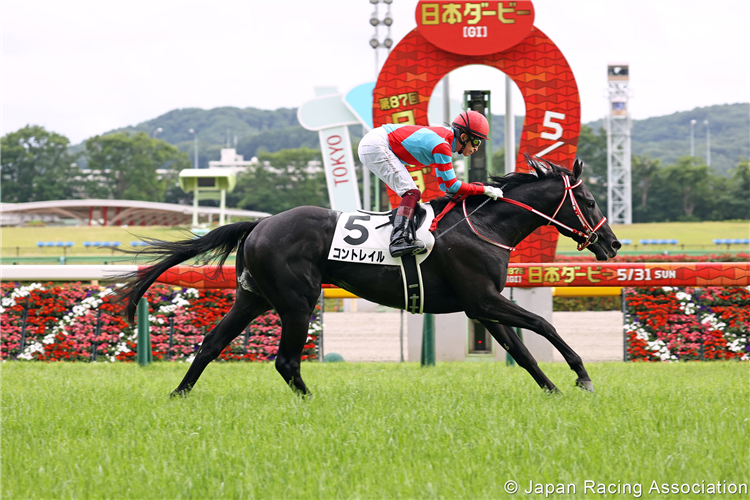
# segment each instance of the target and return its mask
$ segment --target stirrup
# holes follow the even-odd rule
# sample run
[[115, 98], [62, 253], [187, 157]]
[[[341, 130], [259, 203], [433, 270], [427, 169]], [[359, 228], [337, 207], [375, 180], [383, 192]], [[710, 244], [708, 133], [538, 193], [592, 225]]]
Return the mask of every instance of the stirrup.
[[407, 243], [402, 237], [401, 242], [397, 241], [393, 243], [389, 246], [389, 250], [392, 257], [397, 258], [406, 255], [416, 255], [424, 253], [427, 251], [425, 244], [420, 240], [415, 240], [411, 243]]

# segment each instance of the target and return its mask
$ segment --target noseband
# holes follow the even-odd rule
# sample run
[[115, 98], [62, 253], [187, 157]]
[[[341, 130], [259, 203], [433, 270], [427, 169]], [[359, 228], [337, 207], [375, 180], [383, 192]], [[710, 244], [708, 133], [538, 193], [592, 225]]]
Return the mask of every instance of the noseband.
[[[579, 179], [576, 184], [571, 185], [569, 176], [562, 175], [565, 188], [562, 200], [551, 217], [521, 202], [506, 198], [497, 198], [525, 209], [549, 221], [547, 225], [553, 223], [580, 237], [585, 238], [584, 242], [578, 244], [577, 248], [580, 252], [598, 241], [598, 236], [597, 232], [607, 220], [605, 216], [593, 227], [587, 222], [572, 190], [583, 182]], [[466, 204], [466, 195], [455, 201], [451, 201], [439, 216], [434, 219], [430, 231], [434, 231], [437, 226], [437, 222], [459, 201], [464, 201], [462, 205], [464, 216], [473, 233], [483, 240], [495, 246], [512, 251], [515, 247], [508, 246], [494, 241], [480, 234], [476, 229], [469, 218], [475, 212], [489, 200], [489, 198], [470, 214], [467, 213]], [[583, 230], [574, 229], [555, 219], [565, 201], [569, 196], [573, 210], [583, 227]], [[453, 229], [458, 223], [447, 230]], [[447, 232], [445, 230], [438, 238]]]

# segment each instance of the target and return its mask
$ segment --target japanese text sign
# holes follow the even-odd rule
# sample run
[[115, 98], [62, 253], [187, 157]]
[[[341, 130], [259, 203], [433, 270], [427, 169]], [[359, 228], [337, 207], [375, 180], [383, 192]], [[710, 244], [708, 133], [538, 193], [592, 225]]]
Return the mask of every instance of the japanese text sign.
[[418, 5], [416, 15], [418, 29], [429, 42], [446, 51], [466, 55], [484, 55], [496, 53], [515, 46], [530, 34], [534, 19], [534, 9], [530, 0], [506, 1], [447, 1], [421, 0]]

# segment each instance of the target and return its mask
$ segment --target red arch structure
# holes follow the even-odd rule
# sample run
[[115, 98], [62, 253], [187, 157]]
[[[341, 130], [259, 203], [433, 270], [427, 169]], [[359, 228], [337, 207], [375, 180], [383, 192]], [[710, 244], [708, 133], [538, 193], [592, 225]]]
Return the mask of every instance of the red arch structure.
[[[569, 168], [575, 158], [580, 127], [580, 100], [574, 76], [564, 56], [554, 43], [538, 28], [532, 27], [530, 34], [517, 45], [498, 53], [477, 56], [463, 55], [445, 51], [432, 44], [415, 28], [393, 49], [380, 74], [374, 91], [373, 108], [373, 126], [380, 126], [386, 123], [410, 123], [428, 126], [427, 112], [430, 96], [437, 83], [452, 70], [468, 65], [477, 64], [493, 67], [509, 75], [519, 87], [525, 100], [526, 114], [516, 167], [520, 171], [529, 171], [523, 160], [523, 154], [537, 155], [544, 153], [543, 157], [553, 162]], [[544, 226], [527, 238], [511, 256], [511, 262], [553, 262], [558, 234], [555, 228]], [[413, 176], [424, 180], [424, 199], [429, 200], [443, 195], [434, 176], [416, 167], [410, 167]], [[389, 190], [391, 205], [398, 206], [398, 196]]]

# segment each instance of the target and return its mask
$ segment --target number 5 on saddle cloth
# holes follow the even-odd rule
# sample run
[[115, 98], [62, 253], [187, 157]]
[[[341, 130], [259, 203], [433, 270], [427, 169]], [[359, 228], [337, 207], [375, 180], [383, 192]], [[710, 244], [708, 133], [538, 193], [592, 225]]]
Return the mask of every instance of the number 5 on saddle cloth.
[[400, 258], [391, 257], [388, 249], [392, 230], [392, 218], [395, 211], [377, 212], [360, 211], [340, 214], [337, 223], [328, 259], [332, 260], [374, 265], [399, 266], [404, 283], [405, 299], [404, 309], [414, 314], [421, 314], [424, 306], [422, 279], [420, 265], [431, 254], [435, 241], [433, 234], [429, 231], [429, 223], [423, 223], [434, 219], [434, 212], [430, 204], [421, 204], [416, 217], [417, 224], [416, 237], [425, 243], [427, 252], [417, 255], [406, 255]]

